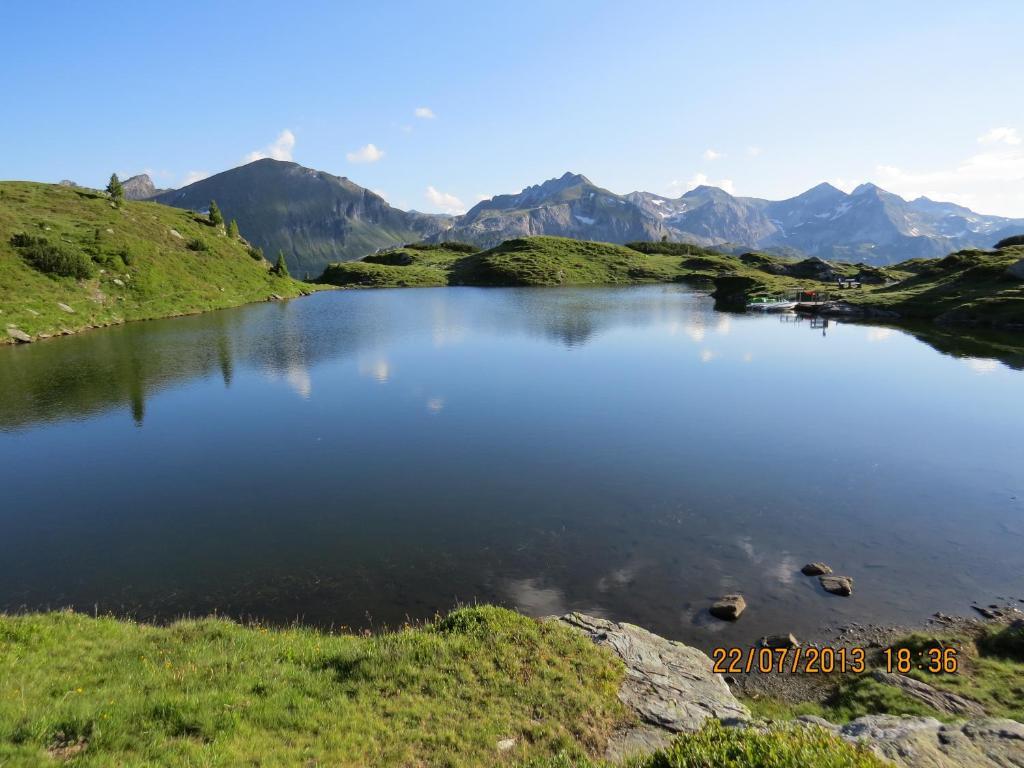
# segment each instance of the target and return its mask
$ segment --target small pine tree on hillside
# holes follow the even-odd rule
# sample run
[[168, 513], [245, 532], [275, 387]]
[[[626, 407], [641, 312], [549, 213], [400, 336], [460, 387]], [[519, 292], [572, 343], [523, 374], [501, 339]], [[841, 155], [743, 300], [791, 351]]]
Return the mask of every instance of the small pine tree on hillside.
[[273, 269], [273, 273], [281, 277], [288, 277], [289, 273], [284, 253], [283, 251], [279, 251], [276, 263]]
[[234, 239], [238, 239], [240, 235], [236, 219], [232, 219], [229, 224], [227, 229], [227, 233], [230, 238]]
[[224, 225], [224, 218], [219, 208], [214, 200], [211, 199], [209, 209], [209, 216], [210, 222], [217, 227]]
[[111, 175], [106, 191], [115, 204], [120, 205], [124, 199], [124, 188], [116, 173]]

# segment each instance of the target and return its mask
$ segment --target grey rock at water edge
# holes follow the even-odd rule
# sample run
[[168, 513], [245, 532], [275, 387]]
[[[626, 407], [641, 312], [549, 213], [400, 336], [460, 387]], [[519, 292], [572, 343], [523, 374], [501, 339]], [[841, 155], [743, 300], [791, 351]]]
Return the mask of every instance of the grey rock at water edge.
[[700, 650], [661, 637], [635, 625], [614, 622], [578, 613], [570, 613], [557, 619], [585, 635], [598, 645], [610, 648], [626, 665], [626, 675], [618, 694], [620, 700], [639, 715], [645, 725], [615, 734], [609, 746], [607, 757], [613, 759], [658, 748], [668, 743], [672, 733], [697, 731], [709, 717], [727, 721], [748, 721], [750, 716], [746, 708], [738, 702], [721, 676], [713, 671], [711, 659]]
[[813, 576], [827, 575], [832, 573], [832, 568], [826, 564], [819, 562], [813, 562], [807, 564], [802, 567], [801, 571], [804, 575]]
[[866, 742], [876, 754], [904, 768], [1021, 768], [1024, 764], [1024, 724], [1012, 720], [984, 718], [962, 722], [945, 724], [933, 718], [889, 715], [868, 715], [841, 726], [835, 725], [817, 717], [804, 717], [799, 719], [827, 729], [849, 742]]
[[737, 620], [744, 611], [746, 607], [745, 599], [740, 594], [731, 594], [724, 596], [713, 603], [709, 610], [712, 616], [723, 620], [732, 621]]
[[778, 634], [765, 636], [761, 638], [760, 645], [764, 648], [800, 648], [802, 643], [791, 633], [784, 635]]
[[11, 338], [20, 343], [31, 343], [33, 339], [30, 335], [19, 329], [12, 327], [7, 327], [7, 333]]
[[850, 596], [852, 593], [853, 579], [845, 576], [823, 575], [818, 578], [823, 588], [829, 593], [841, 596]]
[[926, 704], [934, 709], [951, 715], [979, 717], [986, 715], [984, 708], [978, 703], [955, 694], [939, 690], [925, 683], [904, 675], [889, 673], [879, 669], [872, 672], [872, 677], [879, 682], [898, 688], [909, 696]]

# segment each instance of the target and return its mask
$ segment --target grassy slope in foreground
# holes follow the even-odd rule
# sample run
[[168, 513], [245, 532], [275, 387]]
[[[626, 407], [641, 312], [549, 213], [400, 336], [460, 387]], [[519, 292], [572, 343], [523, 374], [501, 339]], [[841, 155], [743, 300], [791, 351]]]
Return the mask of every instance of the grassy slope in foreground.
[[[180, 622], [164, 628], [64, 612], [0, 617], [0, 765], [51, 765], [62, 759], [84, 766], [133, 765], [182, 765], [483, 766], [499, 764], [561, 767], [597, 765], [586, 756], [601, 753], [613, 728], [629, 719], [616, 694], [625, 670], [611, 653], [556, 622], [540, 622], [500, 608], [484, 606], [458, 610], [428, 626], [373, 636], [325, 634], [313, 630], [246, 627], [219, 619]], [[817, 765], [875, 768], [879, 761], [821, 732], [780, 728], [763, 735], [723, 729], [713, 724], [697, 735], [681, 737], [670, 749], [635, 766], [722, 766], [777, 768]]]
[[85, 746], [75, 765], [119, 765], [489, 765], [499, 753], [495, 744], [508, 737], [518, 740], [507, 758], [600, 749], [614, 725], [626, 716], [615, 695], [623, 673], [614, 657], [563, 626], [541, 623], [496, 607], [460, 609], [430, 626], [369, 637], [320, 633], [310, 629], [263, 629], [210, 619], [158, 627], [68, 613], [0, 617], [0, 764], [42, 764], [47, 754]]
[[[268, 262], [251, 258], [244, 242], [234, 240], [193, 213], [153, 203], [127, 201], [116, 209], [104, 195], [84, 189], [25, 182], [0, 182], [0, 324], [0, 343], [11, 341], [5, 327], [13, 326], [33, 337], [131, 321], [194, 313], [268, 299], [271, 294], [292, 298], [309, 289], [299, 282], [270, 274]], [[39, 272], [11, 242], [12, 236], [22, 233], [45, 240], [73, 254], [81, 254], [91, 266], [92, 276], [82, 280]], [[71, 314], [58, 306], [61, 302], [75, 311]], [[208, 250], [191, 250], [201, 241]]]

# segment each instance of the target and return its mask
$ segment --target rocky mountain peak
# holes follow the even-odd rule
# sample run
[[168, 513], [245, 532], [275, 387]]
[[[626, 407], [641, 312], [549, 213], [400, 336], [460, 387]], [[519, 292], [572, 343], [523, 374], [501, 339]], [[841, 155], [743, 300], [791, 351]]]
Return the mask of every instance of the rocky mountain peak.
[[168, 190], [157, 189], [150, 176], [146, 173], [142, 173], [131, 177], [122, 182], [124, 190], [125, 198], [132, 200], [142, 200], [150, 198]]
[[869, 194], [877, 194], [885, 191], [873, 183], [867, 182], [859, 185], [851, 192], [852, 196], [859, 196]]

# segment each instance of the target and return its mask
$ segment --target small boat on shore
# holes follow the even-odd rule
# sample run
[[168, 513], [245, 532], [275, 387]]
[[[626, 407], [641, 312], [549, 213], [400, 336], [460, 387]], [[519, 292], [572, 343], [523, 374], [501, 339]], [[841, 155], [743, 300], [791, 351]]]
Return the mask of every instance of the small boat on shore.
[[746, 305], [747, 311], [768, 312], [779, 312], [790, 311], [796, 306], [797, 302], [789, 300], [779, 296], [765, 296], [755, 296], [750, 299]]

